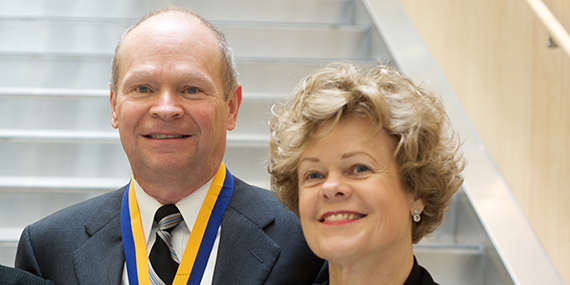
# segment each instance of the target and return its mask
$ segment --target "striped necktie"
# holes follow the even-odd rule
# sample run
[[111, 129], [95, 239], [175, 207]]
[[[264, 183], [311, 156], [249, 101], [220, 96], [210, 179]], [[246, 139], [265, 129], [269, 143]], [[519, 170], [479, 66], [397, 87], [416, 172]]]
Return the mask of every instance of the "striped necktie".
[[180, 261], [178, 257], [173, 249], [171, 241], [171, 232], [183, 219], [178, 209], [174, 204], [161, 206], [157, 211], [154, 218], [158, 225], [158, 229], [156, 235], [156, 239], [149, 256], [149, 270], [150, 284], [165, 285], [172, 284]]

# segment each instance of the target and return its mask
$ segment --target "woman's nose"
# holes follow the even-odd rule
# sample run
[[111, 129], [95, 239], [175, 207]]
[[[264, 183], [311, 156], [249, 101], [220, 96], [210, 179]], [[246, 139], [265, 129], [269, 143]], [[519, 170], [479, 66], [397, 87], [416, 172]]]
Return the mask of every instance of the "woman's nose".
[[321, 188], [321, 196], [326, 200], [330, 200], [332, 201], [345, 199], [350, 198], [352, 194], [352, 190], [351, 186], [338, 175], [332, 174], [327, 177]]

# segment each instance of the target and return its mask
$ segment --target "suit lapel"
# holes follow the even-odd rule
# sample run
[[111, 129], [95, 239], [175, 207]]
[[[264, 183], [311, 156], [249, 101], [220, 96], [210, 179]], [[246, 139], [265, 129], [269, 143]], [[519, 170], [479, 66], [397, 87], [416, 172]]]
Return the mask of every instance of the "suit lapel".
[[[262, 284], [267, 278], [282, 249], [262, 230], [268, 225], [272, 223], [275, 218], [273, 212], [255, 195], [248, 191], [249, 185], [234, 177], [234, 189], [231, 199], [223, 216], [221, 225], [222, 231], [214, 275], [213, 284], [218, 285], [232, 284], [236, 279], [245, 284]], [[93, 214], [91, 219], [85, 224], [85, 230], [89, 238], [84, 244], [73, 253], [73, 257], [76, 273], [80, 284], [120, 284], [125, 261], [120, 228], [120, 210], [122, 195], [125, 190], [124, 186], [111, 194]]]
[[122, 195], [125, 190], [125, 186], [111, 194], [93, 214], [86, 224], [85, 227], [86, 234], [90, 237], [84, 244], [73, 253], [73, 257], [76, 273], [80, 284], [120, 284], [124, 265], [124, 254], [121, 235], [120, 224], [120, 210]]
[[214, 285], [234, 284], [237, 279], [243, 284], [263, 284], [280, 254], [281, 248], [262, 230], [275, 219], [271, 209], [267, 207], [254, 195], [246, 189], [249, 185], [234, 177], [234, 190], [230, 201], [222, 219], [221, 228], [221, 236], [213, 281]]

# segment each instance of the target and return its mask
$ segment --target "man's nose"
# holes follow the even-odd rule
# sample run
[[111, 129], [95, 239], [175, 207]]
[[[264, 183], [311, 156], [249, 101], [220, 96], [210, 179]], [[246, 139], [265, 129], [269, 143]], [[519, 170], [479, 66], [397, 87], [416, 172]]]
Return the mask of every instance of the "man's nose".
[[350, 184], [341, 177], [341, 175], [333, 174], [331, 173], [326, 179], [321, 188], [320, 193], [322, 198], [329, 201], [337, 201], [350, 198], [352, 195], [352, 189]]
[[166, 121], [173, 119], [180, 118], [184, 115], [184, 110], [181, 105], [177, 98], [176, 93], [169, 90], [164, 90], [159, 93], [157, 100], [153, 105], [150, 110], [151, 116], [159, 118]]

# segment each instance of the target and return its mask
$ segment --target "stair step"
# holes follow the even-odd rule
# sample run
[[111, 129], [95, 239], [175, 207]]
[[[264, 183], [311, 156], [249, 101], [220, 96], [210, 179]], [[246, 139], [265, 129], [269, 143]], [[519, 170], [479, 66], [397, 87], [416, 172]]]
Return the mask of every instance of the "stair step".
[[[51, 176], [47, 177], [37, 176], [0, 176], [0, 190], [5, 191], [11, 190], [22, 192], [22, 191], [37, 192], [53, 193], [57, 192], [62, 193], [70, 193], [75, 192], [79, 193], [92, 192], [101, 192], [101, 193], [118, 189], [128, 183], [129, 177], [117, 178], [91, 177], [55, 177]], [[267, 188], [267, 181], [249, 181], [249, 183], [263, 188]]]
[[[59, 88], [28, 88], [22, 87], [18, 88], [10, 87], [0, 87], [0, 98], [8, 98], [13, 97], [21, 99], [41, 99], [45, 98], [54, 99], [90, 99], [94, 98], [99, 99], [105, 99], [106, 102], [109, 98], [109, 89], [73, 89], [65, 88], [67, 89]], [[248, 92], [243, 94], [243, 100], [248, 101], [275, 101], [285, 99], [287, 95], [285, 94], [279, 94], [259, 92]]]
[[[269, 25], [262, 26], [254, 24], [221, 22], [217, 24], [226, 33], [236, 56], [241, 57], [308, 58], [330, 58], [361, 59], [369, 57], [369, 48], [370, 44], [369, 27], [364, 25], [289, 24]], [[35, 18], [2, 18], [0, 22], [2, 29], [3, 39], [0, 43], [0, 52], [41, 53], [102, 54], [112, 54], [116, 43], [123, 31], [132, 23], [132, 19], [97, 21], [90, 19], [75, 19], [63, 18], [57, 19]]]
[[77, 131], [55, 130], [30, 130], [16, 129], [12, 130], [8, 129], [0, 129], [0, 142], [15, 142], [20, 143], [24, 142], [39, 143], [85, 143], [96, 144], [115, 143], [119, 143], [119, 136], [118, 132], [108, 131], [107, 132], [101, 131]]
[[128, 182], [129, 177], [121, 178], [86, 177], [63, 177], [19, 176], [0, 176], [0, 189], [33, 189], [35, 190], [42, 189], [47, 191], [52, 190], [77, 192], [94, 191], [108, 191], [116, 189], [124, 185]]
[[226, 33], [236, 55], [240, 57], [283, 58], [340, 59], [356, 60], [376, 57], [370, 55], [370, 42], [369, 27], [362, 25], [324, 25], [302, 26], [295, 25], [283, 26], [266, 26], [262, 27], [250, 26], [232, 26], [226, 27], [219, 25]]
[[102, 98], [109, 99], [109, 89], [74, 89], [52, 88], [13, 88], [0, 87], [0, 98], [7, 98], [11, 97], [22, 98], [41, 99], [42, 98], [69, 98], [73, 99], [78, 98], [86, 99], [93, 98]]
[[[0, 172], [4, 176], [53, 176], [58, 177], [62, 176], [81, 177], [112, 177], [117, 178], [130, 177], [131, 172], [128, 160], [121, 145], [117, 143], [59, 143], [29, 142], [19, 142], [15, 143], [5, 142], [0, 142], [0, 162]], [[270, 181], [265, 165], [268, 153], [265, 144], [258, 141], [258, 145], [253, 145], [246, 138], [247, 143], [242, 143], [238, 140], [229, 143], [225, 151], [224, 161], [231, 170], [233, 174], [246, 181]]]
[[456, 249], [451, 248], [427, 250], [420, 248], [415, 249], [414, 253], [420, 265], [426, 268], [436, 283], [441, 284], [454, 284], [469, 285], [492, 284], [509, 284], [507, 283], [485, 283], [483, 278], [484, 276], [484, 254], [482, 250], [472, 249], [465, 249], [460, 247]]
[[[91, 139], [101, 138], [102, 143], [112, 140], [110, 121], [109, 91], [105, 89], [68, 89], [46, 88], [0, 88], [0, 129], [22, 129], [21, 134], [14, 131], [0, 131], [0, 140], [23, 140], [27, 135], [30, 139], [43, 137], [50, 140], [60, 138], [68, 140]], [[271, 116], [270, 109], [277, 102], [285, 99], [288, 94], [280, 94], [257, 92], [246, 92], [243, 97], [243, 101], [238, 117], [238, 121], [247, 123], [238, 124], [235, 130], [231, 133], [232, 141], [243, 144], [245, 135], [256, 137], [269, 134], [268, 122]], [[58, 134], [57, 130], [67, 130], [75, 132]], [[85, 133], [80, 135], [80, 131], [89, 131]]]
[[123, 1], [119, 3], [114, 0], [85, 0], [81, 1], [69, 0], [59, 0], [55, 2], [48, 0], [20, 0], [16, 1], [0, 1], [0, 16], [41, 17], [72, 17], [109, 19], [124, 18], [131, 18], [131, 22], [145, 14], [159, 7], [170, 5], [176, 5], [193, 9], [207, 19], [211, 21], [237, 21], [318, 23], [349, 23], [353, 20], [354, 8], [353, 2], [349, 0], [313, 0], [309, 1], [301, 0], [242, 0], [238, 1], [230, 0], [213, 0], [208, 1], [194, 0], [157, 0]]
[[[120, 143], [118, 131], [79, 131], [57, 130], [34, 130], [12, 129], [0, 129], [0, 142], [37, 143], [69, 143], [78, 144], [82, 143], [95, 144], [103, 144], [110, 143], [115, 144]], [[229, 133], [227, 139], [229, 147], [250, 146], [265, 146], [268, 142], [268, 134], [264, 135]]]
[[[0, 247], [2, 243], [16, 242], [23, 227], [34, 222], [59, 210], [97, 196], [109, 191], [113, 191], [129, 183], [130, 176], [126, 176], [119, 178], [81, 177], [10, 177], [4, 176], [0, 177], [0, 220]], [[267, 188], [267, 181], [257, 180], [247, 181], [254, 185]]]
[[469, 255], [480, 255], [484, 253], [484, 248], [482, 245], [462, 244], [426, 244], [421, 242], [413, 246], [414, 250], [414, 253], [418, 254], [419, 253], [423, 254], [427, 254], [435, 252], [445, 252], [446, 254]]
[[0, 246], [1, 246], [6, 243], [17, 243], [22, 232], [24, 228], [22, 227], [0, 227]]
[[83, 54], [79, 55], [67, 54], [54, 54], [26, 53], [12, 52], [6, 53], [0, 52], [0, 86], [7, 88], [32, 88], [81, 89], [103, 89], [107, 88], [110, 78], [111, 54], [97, 55], [93, 55]]
[[[41, 88], [70, 89], [107, 89], [110, 76], [111, 54], [101, 55], [90, 55], [23, 53], [0, 53], [0, 86], [7, 88]], [[330, 59], [306, 59], [302, 58], [276, 59], [236, 57], [237, 69], [240, 74], [239, 78], [244, 87], [244, 93], [254, 92], [271, 93], [280, 93], [289, 94], [302, 78], [315, 70], [331, 61]], [[372, 65], [378, 63], [373, 59], [369, 61], [361, 60], [357, 62], [367, 65]]]

